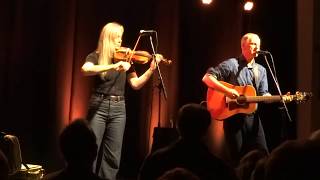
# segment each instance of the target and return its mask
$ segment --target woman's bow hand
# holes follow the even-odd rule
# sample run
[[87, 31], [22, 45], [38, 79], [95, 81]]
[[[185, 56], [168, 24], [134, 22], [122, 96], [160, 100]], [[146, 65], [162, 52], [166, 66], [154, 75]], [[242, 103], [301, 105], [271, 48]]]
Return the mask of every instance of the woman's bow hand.
[[117, 71], [125, 71], [129, 70], [129, 69], [131, 66], [132, 65], [128, 62], [122, 61], [120, 61], [114, 64], [116, 66], [113, 68]]

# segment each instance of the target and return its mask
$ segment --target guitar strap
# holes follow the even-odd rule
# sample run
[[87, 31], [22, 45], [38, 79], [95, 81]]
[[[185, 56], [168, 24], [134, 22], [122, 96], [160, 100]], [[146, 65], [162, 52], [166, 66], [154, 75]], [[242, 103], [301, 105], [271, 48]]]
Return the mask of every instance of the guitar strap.
[[254, 85], [256, 88], [257, 91], [258, 89], [258, 84], [259, 74], [258, 65], [254, 64], [253, 67], [252, 71], [253, 69], [254, 80]]

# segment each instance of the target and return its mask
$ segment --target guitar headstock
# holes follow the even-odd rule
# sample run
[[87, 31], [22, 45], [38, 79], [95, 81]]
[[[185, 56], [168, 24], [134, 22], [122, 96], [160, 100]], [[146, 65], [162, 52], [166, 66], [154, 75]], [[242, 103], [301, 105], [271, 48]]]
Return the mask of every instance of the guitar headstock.
[[286, 93], [288, 94], [282, 96], [282, 101], [286, 103], [293, 101], [296, 101], [296, 103], [302, 103], [311, 99], [312, 95], [312, 93], [310, 92], [302, 92], [298, 91], [294, 94], [296, 95], [290, 95], [290, 93]]

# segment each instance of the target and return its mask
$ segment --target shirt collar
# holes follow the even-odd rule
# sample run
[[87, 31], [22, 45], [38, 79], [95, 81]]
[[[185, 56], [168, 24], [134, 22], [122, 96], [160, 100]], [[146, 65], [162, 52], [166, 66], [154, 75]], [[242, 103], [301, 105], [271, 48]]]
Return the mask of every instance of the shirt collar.
[[255, 60], [254, 59], [249, 63], [247, 63], [247, 67], [251, 69], [252, 68], [253, 68], [255, 64]]
[[242, 66], [246, 66], [250, 69], [252, 69], [255, 65], [255, 60], [254, 59], [249, 63], [248, 64], [244, 57], [242, 54], [239, 58], [240, 63], [244, 65]]

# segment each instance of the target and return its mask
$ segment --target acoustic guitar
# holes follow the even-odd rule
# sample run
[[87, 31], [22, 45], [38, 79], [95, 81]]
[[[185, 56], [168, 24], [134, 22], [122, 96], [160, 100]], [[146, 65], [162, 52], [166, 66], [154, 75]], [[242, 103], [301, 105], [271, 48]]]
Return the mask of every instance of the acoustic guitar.
[[257, 110], [258, 102], [269, 102], [267, 103], [276, 102], [283, 102], [287, 103], [293, 101], [300, 103], [310, 99], [312, 95], [311, 93], [301, 92], [297, 91], [295, 95], [288, 94], [280, 96], [281, 95], [271, 96], [256, 96], [256, 90], [252, 85], [240, 86], [233, 85], [222, 81], [219, 82], [230, 88], [234, 89], [238, 92], [240, 96], [234, 99], [229, 98], [223, 93], [212, 88], [208, 88], [207, 95], [207, 108], [210, 112], [212, 117], [217, 120], [223, 120], [234, 115], [239, 113], [250, 114]]

